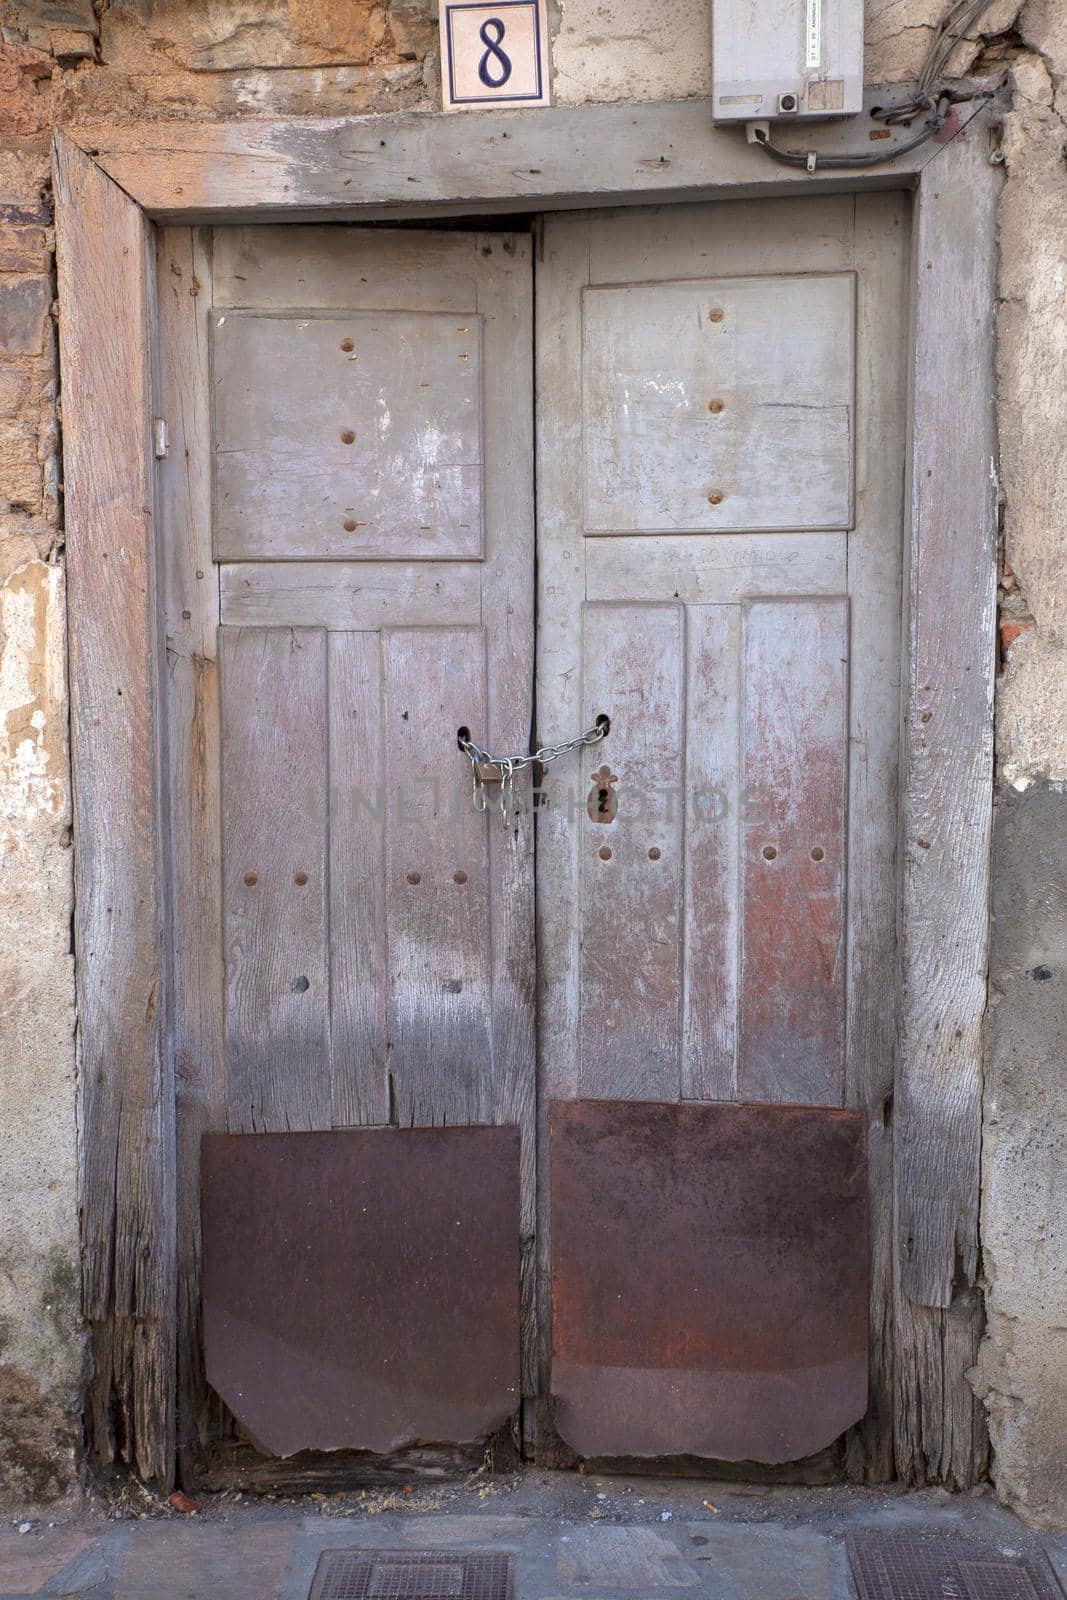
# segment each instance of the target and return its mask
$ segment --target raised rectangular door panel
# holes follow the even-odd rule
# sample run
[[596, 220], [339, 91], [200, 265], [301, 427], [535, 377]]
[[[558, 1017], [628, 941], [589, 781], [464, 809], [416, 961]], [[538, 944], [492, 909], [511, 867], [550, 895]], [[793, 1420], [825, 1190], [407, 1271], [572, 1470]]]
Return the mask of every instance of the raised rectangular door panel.
[[[164, 291], [183, 286], [181, 329], [195, 341], [195, 370], [167, 368], [168, 408], [179, 419], [183, 472], [163, 463], [168, 632], [178, 657], [171, 746], [173, 814], [190, 833], [175, 841], [177, 929], [197, 931], [199, 961], [177, 952], [176, 1046], [191, 1075], [178, 1105], [184, 1295], [192, 1308], [200, 1297], [199, 1143], [202, 1135], [328, 1135], [335, 1129], [370, 1126], [511, 1128], [519, 1208], [504, 1219], [516, 1308], [513, 1386], [481, 1419], [494, 1427], [532, 1383], [534, 1179], [533, 916], [532, 823], [527, 784], [519, 783], [510, 831], [472, 809], [470, 767], [455, 738], [461, 724], [494, 748], [524, 749], [530, 737], [533, 659], [532, 291], [529, 238], [395, 229], [218, 229], [201, 242], [190, 296], [191, 253], [174, 247], [161, 265]], [[191, 1310], [180, 1355], [187, 1471], [222, 1442], [226, 1415], [207, 1392]], [[459, 1423], [426, 1391], [404, 1421], [404, 1435], [446, 1444]], [[353, 1403], [330, 1447], [386, 1450], [396, 1442]], [[295, 1408], [285, 1449], [322, 1447], [326, 1434]], [[231, 1370], [223, 1393], [242, 1423], [241, 1385]], [[386, 1239], [360, 1235], [391, 1273]], [[189, 693], [185, 651], [196, 650], [198, 690]], [[470, 1294], [446, 1273], [434, 1293]], [[219, 835], [222, 861], [196, 841]]]
[[848, 527], [852, 521], [854, 276], [845, 273], [822, 277], [767, 276], [588, 287], [583, 304], [585, 471], [585, 528], [588, 533], [810, 529]]
[[476, 314], [459, 321], [449, 313], [359, 312], [338, 316], [308, 311], [296, 314], [231, 311], [216, 315], [213, 329], [216, 551], [221, 560], [380, 557], [386, 558], [479, 557], [482, 552], [482, 326]]

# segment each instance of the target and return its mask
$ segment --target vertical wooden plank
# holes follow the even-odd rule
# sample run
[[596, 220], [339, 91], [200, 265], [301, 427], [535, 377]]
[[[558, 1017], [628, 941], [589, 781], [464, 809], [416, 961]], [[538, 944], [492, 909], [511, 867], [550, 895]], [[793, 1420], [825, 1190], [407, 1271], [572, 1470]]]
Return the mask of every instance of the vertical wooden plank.
[[[590, 223], [587, 218], [549, 217], [545, 221], [538, 281], [538, 312], [536, 324], [536, 399], [538, 510], [538, 623], [536, 669], [537, 740], [554, 742], [579, 731], [582, 716], [581, 619], [585, 588], [582, 478], [581, 295], [588, 273]], [[568, 756], [548, 770], [537, 828], [538, 1059], [540, 1087], [545, 1098], [574, 1098], [578, 1093], [579, 856], [575, 809], [585, 765]], [[543, 1144], [547, 1149], [547, 1121], [542, 1122]]]
[[388, 1123], [390, 1110], [386, 1052], [384, 847], [386, 794], [383, 771], [381, 646], [378, 633], [351, 632], [327, 635], [329, 790], [330, 1044], [333, 1127]]
[[[580, 1086], [583, 1097], [674, 1101], [680, 1097], [680, 996], [684, 841], [685, 611], [681, 605], [589, 604], [583, 612], [583, 726], [592, 726], [601, 713], [611, 717], [611, 731], [604, 744], [584, 753], [576, 821], [581, 853]], [[589, 817], [603, 791], [607, 815], [618, 805], [612, 821], [596, 822]]]
[[[496, 234], [483, 237], [477, 243], [477, 307], [483, 320], [485, 557], [481, 574], [481, 598], [488, 656], [487, 725], [493, 752], [531, 749], [534, 659], [533, 286], [531, 238]], [[536, 976], [532, 784], [529, 773], [516, 785], [515, 814], [511, 830], [489, 827], [489, 877], [492, 908], [492, 1121], [519, 1125], [521, 1266], [520, 1333], [523, 1396], [536, 1396], [536, 1050], [534, 1020]]]
[[870, 1239], [869, 1400], [866, 1417], [848, 1437], [847, 1462], [852, 1479], [885, 1482], [894, 1476], [892, 1102], [897, 1020], [897, 826], [899, 807], [900, 679], [904, 461], [906, 452], [909, 199], [904, 193], [854, 196], [857, 285], [857, 415], [865, 421], [856, 432], [856, 524], [849, 536], [848, 587], [851, 624], [849, 691], [850, 709], [848, 908], [845, 1103], [868, 1113], [867, 1147]]
[[694, 1099], [734, 1099], [737, 1091], [736, 1050], [739, 946], [738, 891], [739, 748], [741, 607], [737, 606], [692, 606], [687, 613], [684, 934], [682, 1058], [683, 1096]]
[[457, 728], [485, 726], [486, 686], [485, 636], [481, 629], [397, 629], [383, 634], [384, 701], [383, 712], [387, 804], [386, 873], [389, 1062], [397, 1115], [402, 1126], [489, 1122], [492, 1075], [490, 1016], [491, 915], [487, 832], [500, 818], [475, 814], [471, 804], [469, 767], [456, 747]]
[[229, 1131], [264, 1132], [331, 1127], [328, 1024], [326, 635], [309, 629], [221, 629], [223, 887]]
[[846, 771], [847, 763], [847, 600], [805, 599], [753, 601], [745, 607], [742, 649], [742, 778], [745, 812], [741, 830], [742, 944], [738, 1090], [743, 1099], [839, 1105], [843, 1097]]
[[[590, 222], [585, 217], [546, 217], [538, 252], [535, 363], [536, 385], [537, 559], [536, 741], [554, 741], [578, 730], [582, 712], [581, 611], [585, 588], [581, 443], [581, 292], [588, 275]], [[576, 757], [563, 759], [547, 771], [537, 819], [536, 864], [538, 1155], [538, 1394], [550, 1394], [551, 1344], [551, 1272], [547, 1109], [552, 1098], [574, 1098], [578, 1093], [579, 856], [574, 813], [583, 766]], [[554, 1461], [555, 1431], [545, 1406], [536, 1415], [537, 1460]]]
[[167, 1000], [163, 957], [165, 916], [161, 727], [156, 714], [159, 643], [154, 545], [150, 354], [153, 337], [154, 265], [149, 224], [136, 204], [69, 140], [57, 134], [54, 154], [61, 337], [74, 797], [75, 887], [74, 937], [78, 969], [81, 1197], [84, 1311], [91, 1328], [94, 1361], [87, 1408], [90, 1452], [106, 1462], [118, 1455], [144, 1477], [169, 1486], [174, 1464], [175, 1287], [173, 1085], [164, 1032]]
[[979, 114], [923, 171], [913, 228], [914, 340], [909, 566], [905, 610], [909, 657], [904, 741], [900, 1047], [895, 1122], [898, 1336], [897, 1471], [907, 1483], [935, 1478], [965, 1488], [984, 1470], [988, 1448], [984, 1419], [966, 1377], [981, 1322], [978, 1231], [982, 1105], [982, 1021], [986, 1000], [993, 750], [996, 507], [993, 345], [996, 284], [995, 214], [1000, 177], [988, 161], [988, 113]]
[[226, 1078], [223, 1045], [219, 710], [216, 642], [220, 595], [211, 552], [210, 426], [207, 309], [211, 304], [212, 236], [209, 230], [169, 228], [159, 232], [157, 258], [159, 321], [159, 413], [169, 421], [169, 454], [159, 465], [160, 562], [168, 674], [163, 706], [168, 729], [169, 852], [173, 886], [170, 939], [173, 986], [173, 1030], [177, 1180], [177, 1270], [178, 1460], [183, 1482], [195, 1482], [198, 1454], [221, 1427], [221, 1405], [210, 1393], [203, 1370], [200, 1303], [200, 1143], [203, 1133], [226, 1128]]

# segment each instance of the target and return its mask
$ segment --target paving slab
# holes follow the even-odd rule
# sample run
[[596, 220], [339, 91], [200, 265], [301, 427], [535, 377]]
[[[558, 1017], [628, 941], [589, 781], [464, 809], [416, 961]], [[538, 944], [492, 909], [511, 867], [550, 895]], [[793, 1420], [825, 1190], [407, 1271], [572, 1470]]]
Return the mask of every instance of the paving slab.
[[695, 1587], [701, 1580], [696, 1568], [683, 1557], [675, 1541], [655, 1530], [641, 1527], [574, 1526], [571, 1532], [560, 1533], [557, 1560], [557, 1573], [566, 1585], [577, 1588], [596, 1587], [629, 1591]]
[[163, 1499], [152, 1514], [89, 1515], [54, 1529], [0, 1529], [0, 1600], [307, 1600], [318, 1556], [325, 1549], [495, 1549], [513, 1552], [519, 1600], [855, 1600], [844, 1540], [860, 1528], [975, 1534], [1022, 1555], [1045, 1549], [1062, 1579], [1067, 1572], [1067, 1536], [1035, 1534], [984, 1493], [954, 1496], [938, 1491], [772, 1488], [692, 1480], [659, 1480], [533, 1471], [508, 1477], [294, 1500], [208, 1495], [197, 1517], [176, 1517]]
[[299, 1530], [293, 1523], [253, 1525], [241, 1528], [223, 1528], [190, 1524], [179, 1527], [142, 1525], [132, 1539], [121, 1566], [115, 1588], [115, 1600], [214, 1600], [278, 1600]]
[[0, 1536], [0, 1596], [37, 1594], [79, 1556], [97, 1541], [99, 1534], [91, 1530], [45, 1528], [25, 1534], [2, 1532]]

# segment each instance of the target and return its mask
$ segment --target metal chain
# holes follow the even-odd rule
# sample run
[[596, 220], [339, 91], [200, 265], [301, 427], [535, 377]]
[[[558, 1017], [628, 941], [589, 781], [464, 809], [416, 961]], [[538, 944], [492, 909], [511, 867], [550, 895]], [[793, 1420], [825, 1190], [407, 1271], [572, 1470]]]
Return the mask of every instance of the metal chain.
[[[476, 812], [483, 813], [488, 809], [487, 782], [500, 781], [499, 808], [504, 828], [509, 830], [513, 812], [514, 779], [516, 775], [538, 762], [542, 767], [576, 749], [597, 744], [605, 738], [609, 730], [609, 719], [602, 715], [593, 726], [571, 740], [556, 744], [543, 746], [530, 753], [502, 756], [494, 755], [461, 732], [457, 737], [458, 746], [470, 759], [472, 774], [472, 802]], [[482, 769], [497, 769], [489, 773]]]

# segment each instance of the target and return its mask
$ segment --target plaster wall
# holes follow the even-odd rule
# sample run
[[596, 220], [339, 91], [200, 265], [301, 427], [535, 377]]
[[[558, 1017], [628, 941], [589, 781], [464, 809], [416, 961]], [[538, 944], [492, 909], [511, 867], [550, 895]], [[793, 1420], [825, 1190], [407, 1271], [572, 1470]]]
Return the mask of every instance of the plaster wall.
[[[23, 1501], [60, 1494], [75, 1481], [83, 1352], [77, 1317], [75, 1022], [71, 953], [70, 793], [67, 763], [61, 484], [59, 480], [48, 145], [55, 124], [99, 118], [331, 115], [437, 109], [440, 89], [433, 0], [0, 0], [0, 1130], [0, 1496]], [[1067, 15], [1059, 0], [993, 0], [976, 39], [958, 49], [956, 70], [1008, 70], [1016, 96], [1004, 130], [999, 392], [1005, 559], [998, 714], [1000, 818], [995, 848], [996, 924], [989, 1045], [984, 1214], [989, 1332], [975, 1380], [989, 1407], [999, 1494], [1034, 1520], [1067, 1525], [1067, 1243], [1062, 1170], [1067, 1112], [1063, 1088], [1067, 883], [1067, 458], [1062, 417], [1067, 413]], [[709, 0], [553, 0], [553, 91], [558, 102], [659, 99], [708, 93]], [[917, 72], [944, 0], [867, 0], [867, 80], [905, 79]]]

